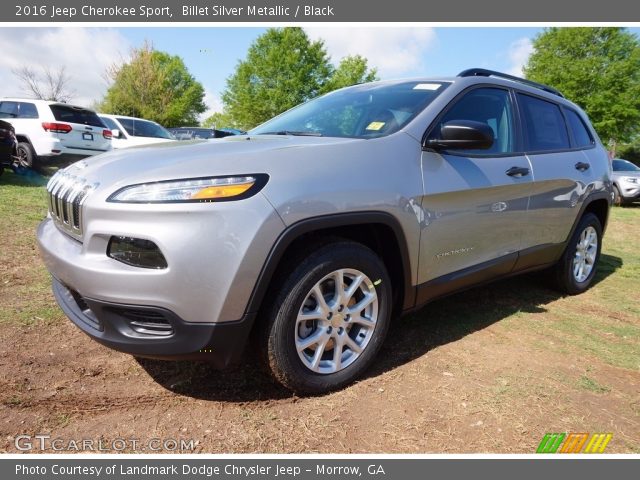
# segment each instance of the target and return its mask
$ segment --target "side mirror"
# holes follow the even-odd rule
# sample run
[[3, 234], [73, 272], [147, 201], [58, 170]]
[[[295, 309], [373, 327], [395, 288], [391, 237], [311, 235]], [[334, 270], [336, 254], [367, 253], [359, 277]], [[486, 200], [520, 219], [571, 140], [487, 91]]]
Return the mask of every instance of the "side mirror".
[[120, 130], [116, 129], [114, 129], [110, 132], [112, 132], [112, 137], [115, 138], [121, 138], [122, 134]]
[[443, 124], [439, 132], [433, 132], [430, 138], [424, 144], [425, 149], [442, 150], [454, 149], [459, 150], [488, 149], [494, 144], [494, 133], [490, 126], [485, 123], [468, 120], [454, 120]]

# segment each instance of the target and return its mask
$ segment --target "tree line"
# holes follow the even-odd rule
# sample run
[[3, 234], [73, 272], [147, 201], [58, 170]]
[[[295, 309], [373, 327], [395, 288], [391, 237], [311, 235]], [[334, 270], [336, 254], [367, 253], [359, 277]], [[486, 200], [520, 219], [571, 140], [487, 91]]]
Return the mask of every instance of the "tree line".
[[[625, 156], [631, 160], [640, 161], [640, 43], [637, 36], [622, 27], [554, 27], [545, 29], [533, 39], [533, 51], [523, 69], [526, 78], [555, 87], [586, 111], [601, 139], [614, 155]], [[206, 126], [229, 127], [249, 129], [307, 100], [342, 87], [378, 79], [377, 70], [369, 67], [366, 57], [346, 56], [334, 67], [322, 40], [312, 41], [300, 27], [269, 28], [250, 45], [246, 57], [238, 62], [222, 93], [223, 111], [216, 113], [201, 123]], [[148, 118], [168, 127], [198, 124], [198, 119], [206, 111], [204, 86], [190, 74], [181, 57], [156, 50], [149, 42], [131, 50], [130, 60], [110, 66], [106, 73], [110, 85], [103, 99], [94, 106], [102, 112]], [[25, 67], [13, 72], [36, 98], [68, 100], [73, 96], [67, 87], [70, 78], [64, 68], [58, 71], [44, 70], [41, 79], [32, 68]]]

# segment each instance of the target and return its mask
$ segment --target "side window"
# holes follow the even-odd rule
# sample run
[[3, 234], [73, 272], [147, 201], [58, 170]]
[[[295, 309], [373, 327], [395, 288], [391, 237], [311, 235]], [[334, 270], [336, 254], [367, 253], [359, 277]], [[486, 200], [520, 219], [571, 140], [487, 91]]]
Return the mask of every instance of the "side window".
[[18, 114], [18, 103], [11, 101], [4, 101], [0, 103], [0, 118], [17, 118]]
[[573, 110], [565, 108], [564, 110], [567, 119], [568, 125], [573, 135], [573, 138], [575, 142], [575, 147], [580, 148], [588, 147], [594, 144], [594, 140], [591, 135], [580, 116]]
[[29, 103], [21, 102], [19, 106], [19, 111], [18, 118], [28, 118], [35, 119], [39, 118], [37, 109], [34, 103]]
[[514, 151], [514, 135], [512, 107], [508, 91], [503, 89], [495, 88], [477, 88], [468, 93], [455, 103], [440, 120], [437, 129], [445, 123], [456, 120], [470, 120], [484, 123], [490, 126], [494, 134], [494, 144], [488, 150], [464, 150], [464, 154], [473, 153], [480, 154], [509, 153]]
[[115, 122], [111, 119], [107, 117], [100, 117], [100, 119], [105, 125], [108, 129], [113, 130], [118, 130], [119, 128]]
[[570, 149], [570, 144], [567, 129], [560, 107], [557, 104], [524, 94], [518, 93], [518, 97], [521, 107], [525, 131], [525, 151], [540, 151]]

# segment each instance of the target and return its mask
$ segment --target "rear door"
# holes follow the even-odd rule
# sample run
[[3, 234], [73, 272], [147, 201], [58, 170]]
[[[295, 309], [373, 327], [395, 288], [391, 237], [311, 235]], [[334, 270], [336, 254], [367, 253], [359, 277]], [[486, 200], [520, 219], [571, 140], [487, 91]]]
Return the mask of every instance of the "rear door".
[[518, 105], [523, 119], [525, 150], [533, 168], [534, 180], [529, 209], [528, 221], [525, 226], [522, 249], [541, 246], [550, 246], [564, 242], [567, 238], [598, 168], [592, 168], [589, 158], [585, 153], [585, 149], [592, 149], [596, 146], [594, 139], [586, 129], [578, 130], [579, 124], [575, 124], [575, 134], [567, 124], [567, 120], [582, 122], [581, 118], [574, 118], [575, 112], [568, 113], [566, 108], [545, 98], [523, 93], [517, 93]]
[[[111, 134], [95, 112], [79, 107], [63, 104], [51, 104], [50, 108], [55, 119], [55, 123], [61, 124], [50, 130], [58, 137], [63, 145], [68, 148], [93, 151], [98, 152], [106, 151], [111, 149]], [[68, 129], [67, 125], [72, 128]]]
[[521, 149], [512, 94], [509, 89], [491, 86], [483, 86], [466, 92], [453, 103], [435, 123], [432, 132], [438, 131], [441, 124], [456, 120], [470, 120], [488, 124], [494, 132], [495, 144], [488, 150], [466, 150], [438, 152], [425, 151], [422, 155], [424, 194], [422, 205], [425, 218], [421, 236], [419, 282], [423, 283], [452, 274], [461, 282], [473, 283], [483, 280], [470, 270], [478, 269], [479, 274], [489, 277], [509, 272], [514, 264], [521, 245], [522, 232], [527, 220], [527, 208], [531, 185], [530, 164]]

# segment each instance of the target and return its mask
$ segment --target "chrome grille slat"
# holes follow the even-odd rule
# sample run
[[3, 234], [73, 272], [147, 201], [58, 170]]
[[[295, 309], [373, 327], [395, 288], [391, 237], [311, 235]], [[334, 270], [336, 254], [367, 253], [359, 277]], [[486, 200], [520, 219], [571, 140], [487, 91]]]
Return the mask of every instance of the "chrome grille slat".
[[47, 184], [48, 200], [49, 213], [55, 224], [64, 232], [76, 239], [82, 241], [83, 230], [82, 229], [82, 206], [88, 195], [97, 185], [89, 185], [85, 179], [76, 176], [68, 173], [63, 170], [55, 174]]

